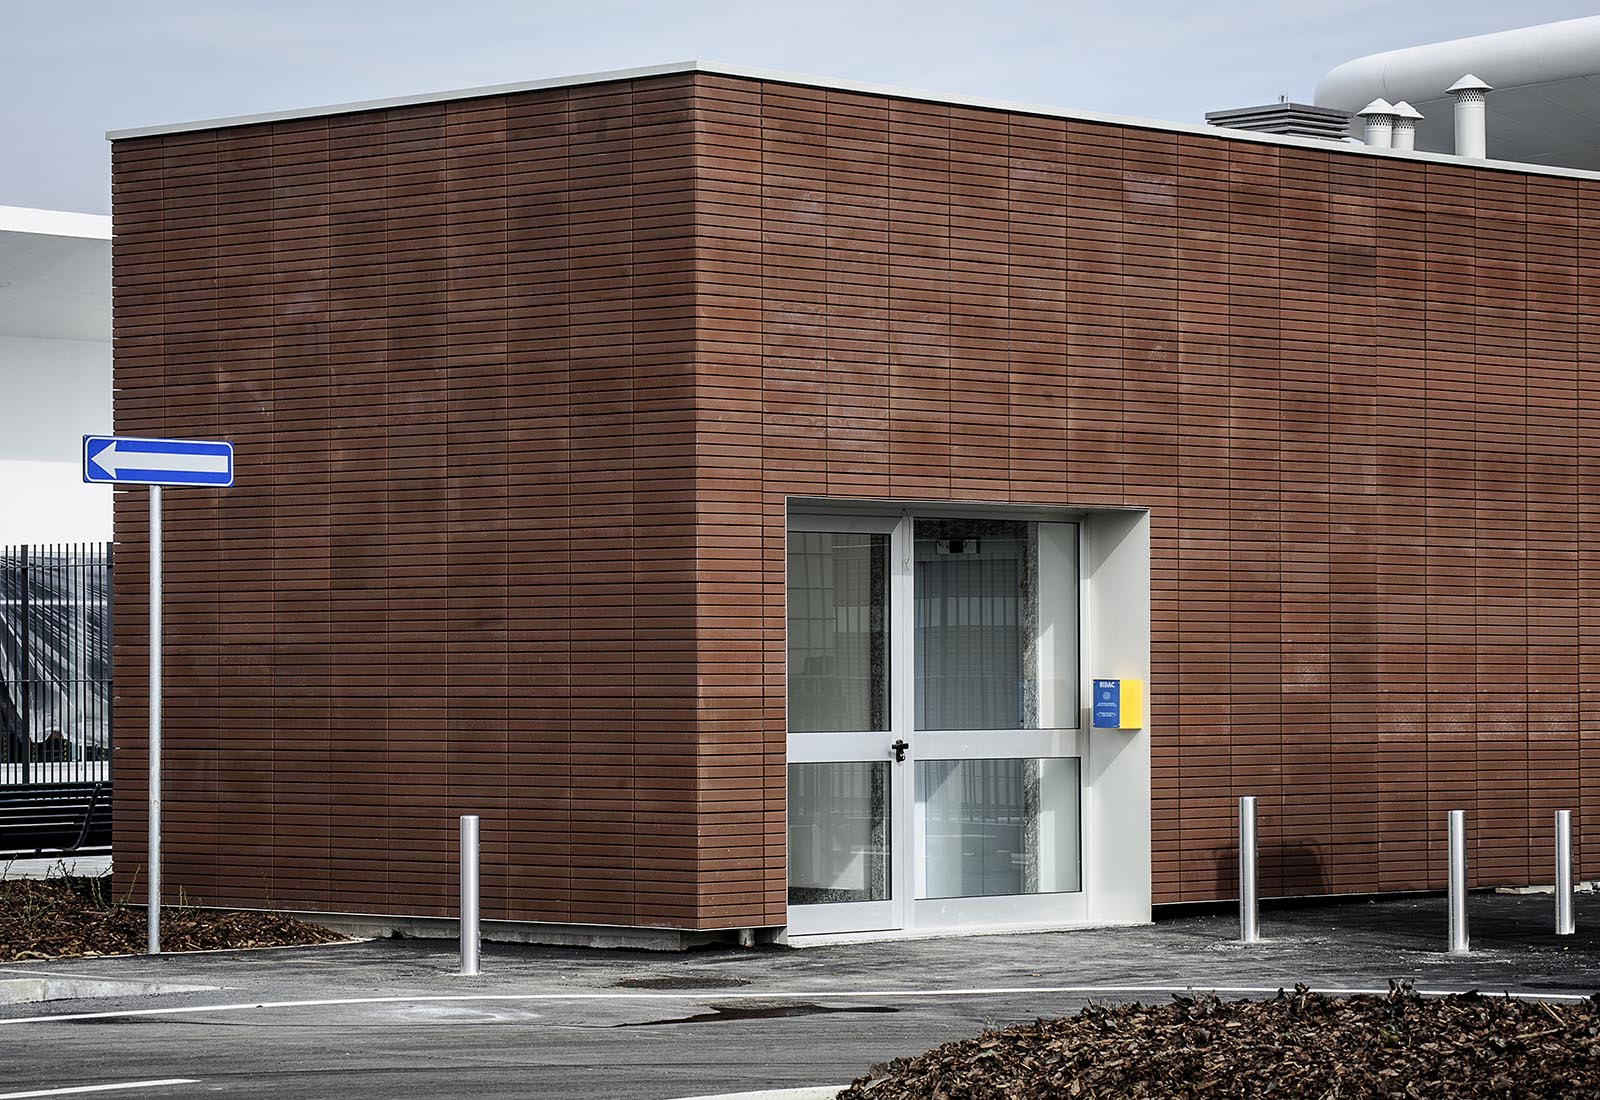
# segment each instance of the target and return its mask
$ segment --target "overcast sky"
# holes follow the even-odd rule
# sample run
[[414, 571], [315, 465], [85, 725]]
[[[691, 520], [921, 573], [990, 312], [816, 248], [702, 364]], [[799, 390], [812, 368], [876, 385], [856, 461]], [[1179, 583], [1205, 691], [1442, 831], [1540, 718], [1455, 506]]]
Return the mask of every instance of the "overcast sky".
[[674, 61], [709, 60], [874, 83], [1196, 123], [1205, 111], [1273, 101], [1281, 94], [1307, 102], [1320, 76], [1343, 61], [1374, 52], [1596, 13], [1594, 4], [1556, 0], [1416, 0], [1403, 4], [1356, 0], [1323, 0], [1321, 4], [1172, 0], [1091, 3], [1078, 0], [984, 0], [721, 2], [717, 0], [564, 0], [0, 0], [0, 204], [105, 213], [109, 210], [107, 130], [501, 83]]

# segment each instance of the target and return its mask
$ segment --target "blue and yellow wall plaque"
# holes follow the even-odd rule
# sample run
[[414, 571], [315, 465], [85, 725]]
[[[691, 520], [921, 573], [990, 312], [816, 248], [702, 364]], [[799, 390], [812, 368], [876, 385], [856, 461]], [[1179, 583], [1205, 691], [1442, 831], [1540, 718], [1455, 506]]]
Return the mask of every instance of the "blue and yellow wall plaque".
[[1093, 681], [1092, 726], [1097, 729], [1142, 729], [1142, 681], [1133, 679], [1097, 679]]

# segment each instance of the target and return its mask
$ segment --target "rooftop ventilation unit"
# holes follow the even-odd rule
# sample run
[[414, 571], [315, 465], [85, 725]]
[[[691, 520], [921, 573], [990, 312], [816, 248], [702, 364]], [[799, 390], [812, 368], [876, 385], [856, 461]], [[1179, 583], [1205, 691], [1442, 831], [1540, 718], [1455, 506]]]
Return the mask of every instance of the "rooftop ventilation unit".
[[1338, 109], [1288, 102], [1279, 102], [1266, 105], [1210, 112], [1205, 115], [1206, 122], [1212, 126], [1284, 135], [1343, 141], [1348, 137], [1349, 113]]
[[1469, 72], [1451, 85], [1445, 92], [1454, 98], [1455, 150], [1457, 156], [1478, 159], [1486, 159], [1486, 120], [1485, 96], [1493, 87]]

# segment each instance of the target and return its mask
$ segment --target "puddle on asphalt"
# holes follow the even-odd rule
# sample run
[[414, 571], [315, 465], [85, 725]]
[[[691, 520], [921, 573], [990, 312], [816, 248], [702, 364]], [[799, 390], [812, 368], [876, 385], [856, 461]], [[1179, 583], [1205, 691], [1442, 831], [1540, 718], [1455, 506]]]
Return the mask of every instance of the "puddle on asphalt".
[[608, 1025], [614, 1028], [655, 1026], [671, 1024], [707, 1023], [747, 1020], [758, 1020], [840, 1013], [897, 1013], [899, 1009], [888, 1006], [826, 1006], [810, 1003], [793, 1004], [745, 1008], [730, 1006], [713, 1006], [710, 1012], [675, 1018]]
[[742, 986], [750, 984], [748, 979], [718, 975], [670, 975], [666, 976], [625, 979], [613, 984], [618, 987], [644, 989], [675, 990], [716, 989]]

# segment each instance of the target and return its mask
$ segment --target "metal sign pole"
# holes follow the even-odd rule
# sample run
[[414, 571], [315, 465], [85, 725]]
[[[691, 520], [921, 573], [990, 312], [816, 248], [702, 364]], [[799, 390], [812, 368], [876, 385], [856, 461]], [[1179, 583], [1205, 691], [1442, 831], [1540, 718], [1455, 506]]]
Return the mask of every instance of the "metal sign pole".
[[147, 899], [147, 952], [152, 955], [160, 953], [161, 845], [161, 666], [162, 662], [161, 645], [162, 578], [161, 569], [162, 527], [162, 489], [153, 483], [149, 488], [150, 536], [149, 589], [150, 602], [149, 625], [149, 734]]

